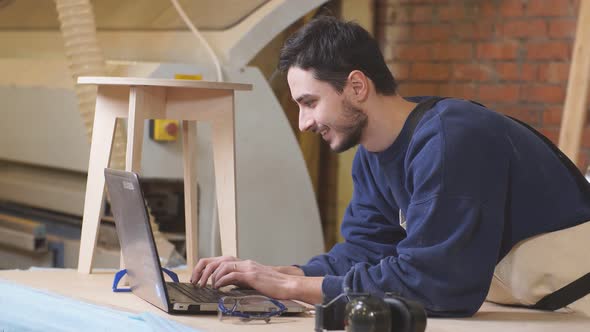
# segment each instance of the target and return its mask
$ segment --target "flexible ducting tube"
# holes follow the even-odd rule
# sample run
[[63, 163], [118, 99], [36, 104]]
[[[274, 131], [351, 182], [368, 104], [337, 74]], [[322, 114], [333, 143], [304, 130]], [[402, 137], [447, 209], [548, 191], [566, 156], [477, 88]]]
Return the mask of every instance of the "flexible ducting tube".
[[[79, 76], [104, 76], [106, 72], [104, 59], [97, 40], [94, 14], [89, 0], [55, 0], [65, 47], [65, 52], [68, 59], [70, 71], [75, 83]], [[92, 138], [92, 131], [97, 90], [96, 86], [75, 84], [75, 92], [77, 96], [80, 114], [89, 138]], [[125, 169], [126, 134], [123, 127], [118, 124], [116, 129], [111, 158], [111, 167], [118, 169]]]

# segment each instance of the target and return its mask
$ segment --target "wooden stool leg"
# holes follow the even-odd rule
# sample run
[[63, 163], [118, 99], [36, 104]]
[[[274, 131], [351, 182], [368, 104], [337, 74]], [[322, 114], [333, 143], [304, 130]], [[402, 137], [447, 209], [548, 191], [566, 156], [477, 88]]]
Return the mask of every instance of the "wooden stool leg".
[[[144, 116], [143, 111], [145, 106], [144, 95], [144, 91], [139, 87], [130, 87], [129, 94], [128, 122], [127, 125], [127, 136], [126, 159], [125, 170], [132, 172], [139, 173], [141, 169], [142, 147], [144, 132]], [[120, 268], [124, 270], [124, 264], [123, 255], [121, 251], [120, 258]]]
[[128, 137], [126, 155], [126, 171], [129, 171], [138, 173], [141, 168], [142, 146], [143, 141], [144, 127], [143, 103], [142, 98], [143, 93], [139, 87], [131, 87], [130, 89], [127, 133]]
[[197, 130], [195, 121], [182, 121], [183, 153], [184, 181], [185, 218], [186, 240], [186, 245], [187, 267], [190, 272], [195, 265], [196, 261], [199, 257], [198, 252], [198, 219], [197, 176], [195, 157], [197, 153], [196, 134]]
[[91, 272], [93, 257], [99, 229], [101, 209], [103, 204], [105, 183], [104, 170], [109, 164], [117, 117], [124, 117], [126, 113], [126, 89], [112, 89], [108, 87], [99, 87], [96, 106], [91, 144], [83, 218], [78, 265], [78, 272], [87, 274]]
[[234, 110], [232, 108], [224, 110], [220, 110], [213, 122], [213, 131], [212, 135], [215, 176], [216, 190], [220, 230], [222, 255], [227, 255], [238, 256], [238, 246], [236, 214], [236, 194], [235, 171], [235, 137]]
[[578, 156], [583, 135], [583, 130], [586, 124], [586, 116], [587, 106], [590, 90], [590, 30], [588, 26], [590, 23], [590, 1], [581, 1], [571, 65], [570, 68], [565, 101], [559, 139], [559, 148], [576, 164], [578, 161]]
[[[127, 141], [126, 160], [126, 171], [139, 173], [141, 169], [142, 150], [144, 133], [144, 125], [145, 119], [152, 118], [163, 118], [165, 113], [165, 88], [155, 87], [146, 87], [132, 86], [129, 90], [128, 125], [127, 132], [128, 137]], [[120, 269], [124, 268], [123, 256], [121, 252], [120, 265]]]
[[142, 149], [144, 130], [144, 123], [146, 119], [165, 118], [165, 107], [166, 89], [159, 87], [140, 87], [132, 86], [129, 90], [128, 127], [128, 135], [126, 157], [126, 171], [130, 171], [139, 173], [141, 169]]

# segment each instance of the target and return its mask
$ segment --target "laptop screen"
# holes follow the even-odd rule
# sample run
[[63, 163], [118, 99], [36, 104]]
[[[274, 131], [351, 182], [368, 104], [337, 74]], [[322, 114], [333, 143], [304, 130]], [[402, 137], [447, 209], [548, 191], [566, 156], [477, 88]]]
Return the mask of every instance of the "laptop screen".
[[137, 174], [130, 172], [115, 170], [106, 168], [104, 173], [111, 202], [112, 212], [115, 220], [117, 232], [122, 250], [124, 263], [127, 271], [129, 285], [133, 293], [143, 299], [165, 311], [169, 311], [166, 290], [156, 247], [139, 181]]

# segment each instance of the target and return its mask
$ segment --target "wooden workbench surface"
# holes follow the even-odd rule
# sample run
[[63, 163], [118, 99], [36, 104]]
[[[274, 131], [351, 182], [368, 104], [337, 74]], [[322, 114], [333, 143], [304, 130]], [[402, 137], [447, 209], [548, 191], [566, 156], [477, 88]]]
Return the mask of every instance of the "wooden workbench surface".
[[[92, 303], [132, 312], [151, 312], [177, 321], [204, 331], [314, 331], [314, 317], [310, 314], [300, 317], [284, 317], [274, 318], [269, 325], [263, 322], [254, 322], [242, 323], [238, 321], [228, 321], [220, 322], [215, 315], [185, 316], [175, 316], [167, 314], [130, 293], [112, 293], [111, 288], [113, 277], [113, 272], [95, 272], [89, 275], [82, 274], [70, 269], [52, 269], [23, 271], [16, 270], [0, 271], [0, 279], [8, 280], [31, 287], [44, 290]], [[590, 331], [590, 318], [577, 313], [565, 312], [547, 313], [529, 310], [508, 308], [486, 303], [474, 317], [465, 319], [429, 319], [427, 331], [432, 332], [488, 332], [532, 331], [537, 332], [551, 331], [584, 332]], [[184, 282], [188, 279], [187, 275], [180, 273], [180, 280]]]

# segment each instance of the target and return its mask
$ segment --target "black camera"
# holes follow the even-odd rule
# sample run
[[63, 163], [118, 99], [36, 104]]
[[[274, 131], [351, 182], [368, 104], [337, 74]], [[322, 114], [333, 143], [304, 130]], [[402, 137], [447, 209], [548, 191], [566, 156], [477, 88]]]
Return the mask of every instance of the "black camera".
[[345, 330], [351, 332], [359, 331], [368, 332], [378, 331], [383, 332], [421, 332], [425, 331], [427, 318], [425, 310], [420, 303], [408, 300], [387, 292], [383, 297], [362, 293], [357, 294], [342, 294], [328, 303], [315, 305], [316, 312], [315, 331], [319, 332], [329, 330]]

